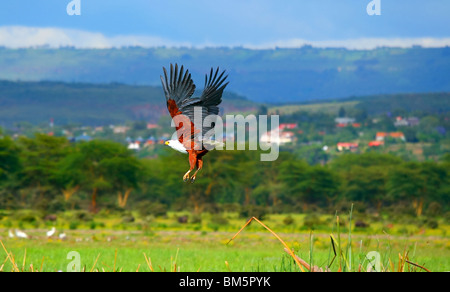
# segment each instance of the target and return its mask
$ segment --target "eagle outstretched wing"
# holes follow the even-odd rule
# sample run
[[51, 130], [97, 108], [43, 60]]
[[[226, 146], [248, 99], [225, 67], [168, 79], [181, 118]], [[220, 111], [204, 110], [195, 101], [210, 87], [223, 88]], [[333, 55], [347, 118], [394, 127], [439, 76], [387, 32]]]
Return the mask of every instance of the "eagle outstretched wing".
[[[206, 116], [215, 115], [219, 115], [219, 105], [222, 101], [222, 95], [225, 88], [228, 84], [228, 82], [224, 84], [228, 76], [224, 76], [225, 70], [219, 76], [219, 68], [214, 71], [212, 67], [210, 74], [205, 76], [205, 87], [200, 97], [192, 97], [196, 87], [188, 70], [185, 73], [182, 65], [179, 71], [177, 63], [173, 66], [171, 63], [170, 68], [170, 76], [167, 71], [163, 66], [164, 78], [161, 76], [162, 84], [166, 99], [169, 112], [172, 118], [181, 114], [187, 116], [191, 122], [191, 139], [201, 132], [202, 136], [212, 129], [214, 125], [207, 127], [202, 127], [202, 125], [195, 125], [194, 116], [194, 111], [195, 107], [201, 107], [202, 115], [202, 123]], [[186, 133], [179, 133], [183, 131], [183, 126], [179, 125], [176, 129], [181, 143], [183, 143], [183, 136], [186, 136]]]

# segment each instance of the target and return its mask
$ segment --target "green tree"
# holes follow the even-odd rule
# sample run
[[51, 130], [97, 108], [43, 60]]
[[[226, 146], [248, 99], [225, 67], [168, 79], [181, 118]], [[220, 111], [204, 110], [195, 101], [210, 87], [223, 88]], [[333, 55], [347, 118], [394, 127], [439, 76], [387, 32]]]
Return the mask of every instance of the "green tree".
[[420, 216], [423, 203], [422, 190], [424, 189], [425, 185], [423, 178], [420, 173], [420, 169], [417, 169], [415, 163], [409, 163], [407, 164], [399, 165], [391, 170], [389, 174], [389, 178], [386, 185], [387, 191], [388, 196], [391, 202], [406, 202], [408, 205], [416, 208], [416, 214]]
[[302, 160], [291, 159], [284, 161], [280, 166], [280, 180], [283, 184], [283, 189], [282, 191], [285, 196], [286, 203], [301, 203], [302, 193], [304, 191], [303, 182], [307, 180], [307, 174], [309, 167], [307, 163]]
[[287, 161], [283, 162], [280, 168], [280, 179], [283, 183], [283, 191], [289, 199], [294, 202], [306, 204], [315, 204], [321, 206], [325, 206], [332, 200], [336, 198], [340, 185], [339, 178], [333, 170], [323, 166], [308, 166], [304, 161], [297, 161]]
[[351, 153], [340, 156], [333, 160], [330, 165], [331, 165], [332, 169], [341, 172], [350, 170], [354, 166], [360, 166], [366, 168], [373, 166], [379, 166], [386, 167], [395, 166], [403, 163], [404, 161], [400, 158], [390, 154], [382, 154], [374, 152], [367, 152], [369, 153], [357, 154], [353, 154]]
[[59, 170], [58, 169], [58, 164], [71, 150], [70, 144], [66, 138], [63, 138], [48, 136], [44, 134], [36, 134], [34, 138], [21, 137], [18, 142], [18, 143], [22, 149], [21, 154], [21, 162], [23, 166], [20, 176], [22, 191], [26, 188], [30, 191], [26, 193], [35, 193], [39, 196], [37, 199], [42, 200], [46, 196], [48, 200], [55, 194], [54, 183], [55, 176]]
[[356, 164], [343, 174], [343, 180], [345, 181], [344, 192], [345, 196], [348, 200], [369, 203], [376, 207], [378, 209], [380, 209], [385, 198], [386, 192], [386, 185], [388, 174], [386, 167], [380, 166], [374, 166], [362, 167]]
[[20, 156], [20, 150], [19, 148], [10, 137], [0, 137], [0, 183], [9, 179], [14, 175], [21, 169]]
[[142, 178], [142, 166], [139, 160], [131, 155], [128, 151], [118, 156], [103, 159], [98, 166], [104, 169], [105, 179], [110, 182], [110, 184], [113, 190], [118, 193], [118, 203], [121, 208], [125, 207], [129, 196], [132, 190], [137, 188]]
[[425, 162], [417, 166], [418, 170], [422, 178], [423, 183], [423, 187], [421, 191], [421, 197], [429, 203], [433, 201], [440, 202], [443, 206], [448, 206], [449, 199], [450, 193], [448, 192], [450, 185], [449, 169], [444, 166], [433, 162]]
[[302, 197], [304, 201], [309, 203], [316, 204], [323, 207], [329, 205], [332, 200], [336, 199], [337, 195], [340, 185], [339, 179], [335, 172], [330, 169], [326, 167], [320, 166], [313, 166], [307, 171], [306, 176], [306, 180], [299, 184], [302, 191]]
[[133, 184], [125, 181], [128, 179], [123, 173], [119, 178], [119, 173], [126, 170], [132, 165], [134, 173], [136, 165], [132, 162], [123, 170], [119, 167], [125, 165], [122, 159], [130, 159], [131, 153], [122, 145], [111, 141], [93, 140], [94, 141], [80, 143], [77, 148], [67, 159], [63, 168], [65, 173], [74, 172], [70, 177], [73, 181], [65, 181], [69, 185], [80, 185], [81, 189], [91, 194], [91, 211], [97, 212], [97, 195], [103, 191], [110, 190], [117, 188], [123, 187], [129, 183], [128, 187]]

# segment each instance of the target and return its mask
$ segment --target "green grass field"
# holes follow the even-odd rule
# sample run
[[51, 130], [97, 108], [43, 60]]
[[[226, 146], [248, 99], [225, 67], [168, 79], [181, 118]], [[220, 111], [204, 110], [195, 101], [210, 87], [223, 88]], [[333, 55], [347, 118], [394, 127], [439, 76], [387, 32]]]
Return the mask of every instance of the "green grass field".
[[[82, 226], [72, 230], [66, 230], [64, 224], [56, 225], [60, 233], [63, 229], [67, 236], [66, 240], [61, 240], [57, 237], [47, 239], [45, 232], [50, 228], [25, 229], [32, 238], [28, 239], [8, 238], [8, 228], [0, 228], [0, 237], [6, 249], [0, 248], [0, 270], [7, 271], [17, 270], [32, 271], [67, 271], [73, 258], [67, 255], [72, 251], [79, 253], [81, 270], [92, 271], [175, 271], [187, 272], [198, 271], [209, 272], [296, 271], [300, 271], [292, 259], [285, 251], [283, 244], [261, 226], [254, 222], [240, 233], [234, 240], [227, 244], [245, 222], [243, 219], [233, 218], [226, 226], [210, 229], [207, 222], [199, 228], [189, 224], [181, 226], [170, 217], [155, 220], [151, 228], [136, 228], [136, 224], [119, 228], [112, 218], [106, 219], [102, 228], [91, 230]], [[446, 234], [447, 226], [432, 230], [415, 230], [409, 225], [390, 226], [385, 230], [371, 225], [371, 230], [361, 231], [353, 229], [351, 234], [342, 226], [340, 232], [330, 223], [329, 232], [323, 230], [312, 232], [299, 227], [299, 222], [288, 226], [281, 223], [285, 215], [271, 215], [265, 222], [273, 231], [277, 233], [298, 256], [308, 263], [324, 268], [330, 264], [330, 271], [352, 271], [365, 270], [369, 263], [366, 257], [370, 252], [379, 252], [382, 269], [390, 271], [407, 270], [420, 271], [424, 269], [404, 263], [406, 253], [409, 261], [432, 271], [450, 271], [450, 243]], [[339, 239], [342, 253], [333, 260], [334, 254], [330, 234], [336, 239], [335, 249], [339, 255]], [[402, 235], [398, 232], [409, 228], [412, 232]], [[292, 215], [296, 222], [301, 220], [301, 215]], [[349, 235], [352, 241], [350, 249]]]
[[291, 114], [299, 111], [318, 112], [322, 112], [336, 114], [338, 113], [341, 107], [346, 108], [352, 108], [360, 102], [358, 101], [343, 101], [339, 102], [329, 102], [310, 104], [287, 105], [283, 106], [274, 106], [269, 108], [269, 112], [273, 113], [278, 112], [281, 114]]

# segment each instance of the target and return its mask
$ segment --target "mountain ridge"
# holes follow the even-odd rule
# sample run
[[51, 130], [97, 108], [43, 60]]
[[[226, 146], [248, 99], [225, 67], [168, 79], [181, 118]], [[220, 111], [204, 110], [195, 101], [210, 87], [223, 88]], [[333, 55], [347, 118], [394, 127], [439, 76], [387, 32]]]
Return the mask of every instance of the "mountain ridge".
[[438, 48], [380, 48], [372, 50], [351, 50], [336, 48], [314, 48], [309, 45], [300, 48], [256, 50], [226, 47], [197, 49], [193, 48], [152, 48], [132, 47], [117, 49], [83, 49], [67, 48], [53, 49], [49, 48], [17, 49], [0, 48], [0, 79], [9, 80], [40, 81], [44, 80], [101, 84], [115, 82], [131, 85], [159, 85], [163, 66], [167, 67], [171, 63], [183, 64], [192, 73], [194, 81], [200, 85], [204, 79], [204, 74], [209, 72], [211, 67], [220, 67], [228, 71], [230, 84], [229, 90], [256, 102], [269, 103], [287, 103], [336, 98], [384, 94], [392, 94], [400, 92], [450, 92], [450, 47]]

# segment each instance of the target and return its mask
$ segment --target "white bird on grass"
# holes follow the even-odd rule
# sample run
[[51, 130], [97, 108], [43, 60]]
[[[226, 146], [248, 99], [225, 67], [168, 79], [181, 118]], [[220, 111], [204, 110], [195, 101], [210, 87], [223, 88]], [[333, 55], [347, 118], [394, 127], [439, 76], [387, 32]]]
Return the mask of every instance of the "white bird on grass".
[[14, 238], [15, 236], [12, 230], [9, 230], [8, 234], [9, 238]]
[[61, 233], [60, 235], [59, 233], [59, 237], [61, 240], [65, 240], [66, 238], [66, 234], [65, 233]]
[[53, 226], [51, 230], [47, 231], [46, 235], [48, 236], [46, 237], [51, 237], [55, 234], [56, 230], [55, 226], [54, 228]]
[[26, 233], [20, 230], [16, 229], [15, 230], [15, 235], [19, 238], [28, 239], [29, 237]]

